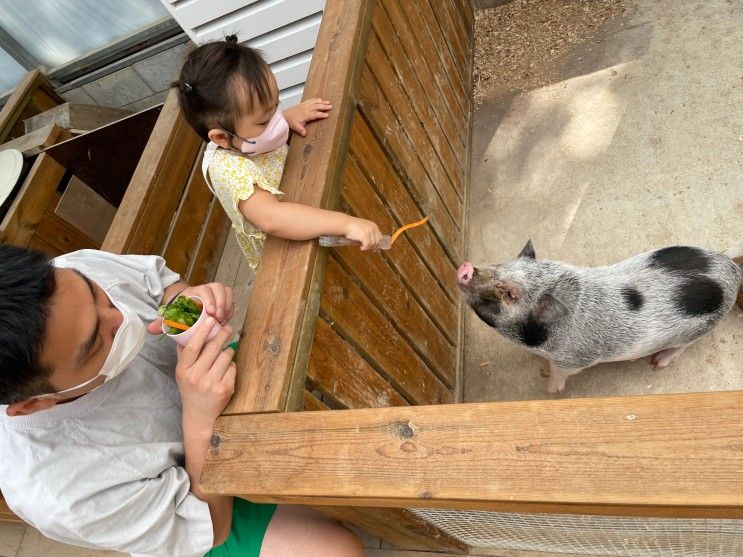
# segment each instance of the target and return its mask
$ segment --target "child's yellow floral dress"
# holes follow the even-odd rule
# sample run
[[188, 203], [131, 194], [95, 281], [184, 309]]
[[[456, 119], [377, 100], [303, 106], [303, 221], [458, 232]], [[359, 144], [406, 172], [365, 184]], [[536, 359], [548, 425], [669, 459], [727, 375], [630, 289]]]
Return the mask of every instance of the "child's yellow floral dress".
[[245, 219], [238, 207], [240, 201], [248, 199], [253, 195], [256, 185], [278, 197], [285, 195], [279, 188], [289, 146], [284, 145], [278, 149], [254, 157], [250, 157], [228, 150], [220, 148], [210, 141], [205, 151], [202, 167], [207, 183], [212, 191], [218, 198], [230, 219], [238, 242], [250, 266], [255, 270], [259, 263], [266, 236], [264, 232]]

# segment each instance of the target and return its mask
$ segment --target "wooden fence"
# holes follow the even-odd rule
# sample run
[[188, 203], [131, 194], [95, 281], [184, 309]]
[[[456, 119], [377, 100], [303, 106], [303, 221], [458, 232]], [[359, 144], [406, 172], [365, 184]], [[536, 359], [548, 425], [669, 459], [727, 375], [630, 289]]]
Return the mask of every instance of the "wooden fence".
[[251, 500], [309, 504], [395, 544], [411, 548], [466, 551], [467, 544], [406, 509], [416, 507], [645, 516], [743, 518], [743, 413], [743, 392], [600, 399], [445, 405], [459, 401], [460, 304], [453, 272], [462, 258], [470, 141], [473, 12], [468, 0], [328, 0], [304, 97], [324, 96], [335, 106], [329, 118], [292, 142], [282, 185], [290, 200], [340, 210], [377, 221], [385, 232], [426, 215], [431, 219], [425, 228], [411, 231], [388, 252], [363, 254], [354, 248], [320, 249], [316, 243], [268, 239], [257, 276], [237, 358], [239, 373], [235, 396], [219, 421], [200, 484], [206, 492], [237, 495]]

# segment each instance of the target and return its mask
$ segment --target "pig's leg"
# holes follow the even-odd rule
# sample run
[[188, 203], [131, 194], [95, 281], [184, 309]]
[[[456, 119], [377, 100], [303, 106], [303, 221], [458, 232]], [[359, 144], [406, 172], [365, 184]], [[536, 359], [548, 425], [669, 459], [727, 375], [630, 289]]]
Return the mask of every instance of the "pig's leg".
[[667, 348], [653, 355], [651, 360], [651, 364], [656, 371], [663, 369], [675, 362], [681, 354], [685, 351], [689, 344], [688, 344], [677, 347]]
[[550, 361], [550, 374], [548, 382], [547, 391], [550, 394], [556, 394], [561, 392], [564, 390], [566, 381], [569, 376], [579, 373], [583, 368], [573, 369], [562, 368]]

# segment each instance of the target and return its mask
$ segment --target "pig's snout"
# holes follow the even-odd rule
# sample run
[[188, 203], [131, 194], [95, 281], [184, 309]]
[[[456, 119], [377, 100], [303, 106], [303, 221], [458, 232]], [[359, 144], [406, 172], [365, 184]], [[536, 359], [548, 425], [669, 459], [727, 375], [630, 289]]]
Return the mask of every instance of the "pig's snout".
[[464, 262], [460, 267], [457, 272], [457, 280], [459, 284], [464, 286], [468, 284], [474, 275], [475, 269], [473, 265], [469, 262]]

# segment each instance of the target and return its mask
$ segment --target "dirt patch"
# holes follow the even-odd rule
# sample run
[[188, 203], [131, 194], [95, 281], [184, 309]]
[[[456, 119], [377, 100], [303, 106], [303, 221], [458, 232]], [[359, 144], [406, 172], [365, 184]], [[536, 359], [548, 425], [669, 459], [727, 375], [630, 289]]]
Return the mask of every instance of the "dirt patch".
[[516, 0], [507, 4], [475, 12], [475, 43], [474, 98], [476, 106], [481, 104], [491, 87], [498, 86], [517, 91], [529, 90], [543, 86], [555, 81], [557, 77], [557, 61], [570, 50], [592, 39], [609, 21], [622, 16], [626, 9], [624, 0]]

